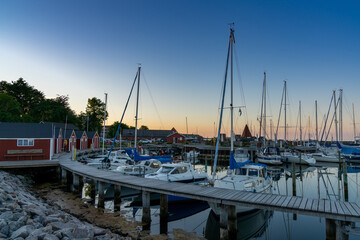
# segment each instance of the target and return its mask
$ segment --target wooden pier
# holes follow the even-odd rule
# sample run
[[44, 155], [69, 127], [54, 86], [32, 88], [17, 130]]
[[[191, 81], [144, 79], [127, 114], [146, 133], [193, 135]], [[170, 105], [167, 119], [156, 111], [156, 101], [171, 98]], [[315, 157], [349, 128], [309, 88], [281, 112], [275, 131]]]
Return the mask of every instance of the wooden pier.
[[27, 160], [23, 161], [0, 161], [0, 169], [9, 169], [28, 168], [49, 167], [58, 167], [59, 165], [59, 161], [57, 160]]

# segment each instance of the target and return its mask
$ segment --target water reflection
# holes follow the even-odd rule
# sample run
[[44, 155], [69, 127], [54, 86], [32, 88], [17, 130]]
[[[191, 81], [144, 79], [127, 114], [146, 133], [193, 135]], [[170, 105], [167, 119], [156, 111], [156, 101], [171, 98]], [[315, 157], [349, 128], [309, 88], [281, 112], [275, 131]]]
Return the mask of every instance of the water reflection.
[[[264, 235], [271, 219], [273, 215], [273, 211], [265, 210], [255, 210], [243, 215], [238, 215], [237, 220], [237, 228], [238, 230], [237, 235], [237, 239], [243, 239], [258, 238]], [[219, 217], [212, 211], [210, 211], [206, 224], [205, 231], [205, 238], [210, 240], [214, 240], [219, 239], [220, 235], [220, 228]]]

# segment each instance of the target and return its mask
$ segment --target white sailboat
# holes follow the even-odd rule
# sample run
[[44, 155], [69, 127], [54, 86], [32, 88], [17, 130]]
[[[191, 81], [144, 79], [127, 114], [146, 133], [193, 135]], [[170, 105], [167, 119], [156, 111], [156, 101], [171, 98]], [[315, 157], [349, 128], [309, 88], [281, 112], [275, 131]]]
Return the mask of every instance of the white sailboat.
[[[230, 28], [230, 36], [225, 75], [222, 97], [222, 101], [219, 125], [214, 165], [214, 169], [216, 169], [219, 143], [221, 128], [222, 116], [224, 105], [224, 101], [228, 68], [229, 56], [231, 59], [231, 101], [230, 105], [231, 117], [231, 148], [229, 165], [229, 169], [226, 176], [220, 179], [215, 179], [215, 171], [213, 172], [212, 179], [213, 185], [214, 187], [255, 192], [263, 192], [270, 189], [271, 183], [271, 178], [267, 177], [266, 165], [260, 164], [251, 164], [251, 160], [247, 159], [247, 161], [238, 163], [234, 157], [234, 143], [233, 120], [233, 100], [232, 87], [233, 78], [232, 57], [234, 38], [234, 32], [233, 28]], [[209, 203], [210, 206], [216, 214], [219, 214], [220, 210], [219, 204], [213, 203]], [[237, 206], [236, 211], [239, 213], [253, 210], [253, 208], [243, 207]]]

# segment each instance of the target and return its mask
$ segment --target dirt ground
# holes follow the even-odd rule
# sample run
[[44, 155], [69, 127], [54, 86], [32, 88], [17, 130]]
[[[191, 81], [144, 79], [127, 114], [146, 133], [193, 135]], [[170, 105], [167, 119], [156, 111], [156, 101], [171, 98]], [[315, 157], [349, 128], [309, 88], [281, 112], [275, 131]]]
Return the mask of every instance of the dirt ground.
[[[57, 206], [63, 211], [68, 213], [82, 220], [102, 228], [108, 229], [112, 232], [120, 235], [129, 237], [133, 239], [149, 240], [154, 239], [159, 240], [170, 239], [167, 235], [163, 234], [159, 235], [149, 235], [149, 231], [141, 231], [141, 222], [133, 222], [126, 219], [121, 212], [111, 213], [113, 212], [107, 212], [96, 208], [83, 200], [79, 197], [72, 193], [65, 192], [65, 186], [53, 184], [42, 184], [34, 187], [33, 190], [36, 193], [42, 198], [47, 201], [50, 205]], [[168, 233], [172, 236], [171, 239], [187, 240], [188, 239], [204, 239], [196, 236], [196, 234], [187, 232], [181, 229], [176, 229]]]

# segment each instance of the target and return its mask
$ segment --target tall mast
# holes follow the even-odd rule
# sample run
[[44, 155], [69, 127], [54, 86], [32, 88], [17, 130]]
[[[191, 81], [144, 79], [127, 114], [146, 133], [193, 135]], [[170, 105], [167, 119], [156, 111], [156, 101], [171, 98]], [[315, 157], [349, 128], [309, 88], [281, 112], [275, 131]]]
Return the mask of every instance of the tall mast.
[[187, 116], [186, 119], [186, 132], [188, 135], [188, 125]]
[[287, 83], [285, 79], [284, 82], [284, 95], [285, 99], [283, 100], [285, 100], [284, 109], [284, 119], [285, 123], [284, 130], [284, 140], [286, 144], [287, 138], [287, 122], [286, 107], [287, 103], [286, 101], [287, 95], [286, 97], [287, 92], [286, 85]]
[[316, 141], [318, 142], [319, 141], [318, 136], [318, 123], [317, 108], [317, 100], [315, 100], [315, 110], [316, 124]]
[[233, 42], [235, 41], [234, 38], [234, 29], [230, 28], [230, 54], [231, 60], [230, 60], [231, 78], [231, 101], [230, 105], [231, 117], [231, 153], [234, 149], [234, 139], [233, 122]]
[[336, 141], [340, 140], [338, 138], [338, 125], [337, 118], [336, 103], [336, 92], [337, 91], [333, 90], [334, 105], [334, 109], [335, 123], [336, 139]]
[[310, 115], [308, 115], [308, 138], [310, 143], [310, 136], [311, 138], [310, 133]]
[[354, 138], [354, 142], [356, 142], [356, 129], [355, 126], [356, 128], [355, 122], [355, 118], [354, 107], [354, 103], [352, 104], [353, 116], [353, 130]]
[[339, 104], [339, 140], [342, 141], [343, 141], [343, 118], [342, 114], [343, 114], [342, 110], [343, 104], [343, 89], [340, 89]]
[[264, 147], [266, 144], [266, 72], [264, 72], [264, 79], [263, 86], [264, 102], [264, 117], [263, 115], [264, 121]]
[[104, 150], [105, 136], [105, 131], [106, 117], [107, 101], [107, 93], [105, 93], [105, 103], [104, 118], [103, 133], [103, 141], [102, 150], [102, 154], [104, 154]]
[[138, 67], [138, 72], [137, 93], [136, 111], [135, 122], [135, 131], [134, 146], [135, 150], [137, 147], [137, 131], [138, 115], [138, 108], [139, 96], [140, 80], [140, 76], [141, 66]]
[[302, 144], [302, 132], [301, 117], [301, 101], [299, 101], [299, 111], [300, 125], [300, 144]]

